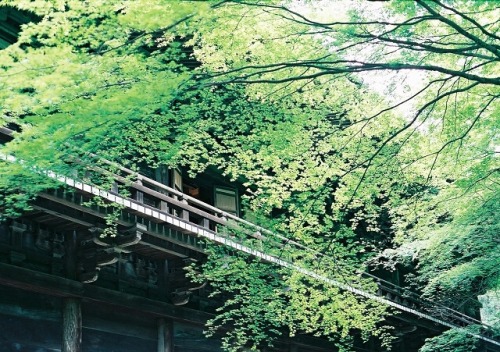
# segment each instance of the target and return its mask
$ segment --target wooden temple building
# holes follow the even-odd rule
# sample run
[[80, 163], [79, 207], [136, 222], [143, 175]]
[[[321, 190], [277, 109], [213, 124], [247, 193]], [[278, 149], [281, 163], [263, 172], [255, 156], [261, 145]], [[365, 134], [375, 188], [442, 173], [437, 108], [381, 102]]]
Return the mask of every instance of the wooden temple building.
[[[266, 231], [239, 218], [238, 188], [213, 175], [199, 178], [195, 187], [184, 182], [180, 170], [170, 170], [159, 167], [149, 177], [121, 168], [123, 176], [115, 175], [116, 184], [129, 182], [129, 196], [122, 196], [115, 190], [105, 190], [68, 177], [48, 173], [47, 177], [58, 178], [66, 187], [41, 192], [29, 212], [0, 224], [0, 351], [36, 352], [61, 351], [67, 352], [92, 351], [145, 351], [172, 352], [221, 351], [218, 338], [205, 338], [202, 333], [204, 324], [220, 303], [209, 297], [210, 289], [206, 284], [191, 284], [184, 269], [189, 263], [203, 263], [205, 242], [209, 238], [224, 244], [220, 229], [231, 223], [253, 228], [261, 237], [268, 236]], [[396, 351], [417, 351], [425, 338], [443, 332], [443, 326], [408, 314], [403, 314], [390, 319], [400, 339], [396, 344]], [[331, 342], [309, 336], [281, 339], [270, 352], [337, 351]], [[376, 277], [379, 282], [379, 295], [392, 302], [428, 311], [432, 306], [401, 291], [401, 287]], [[105, 200], [123, 205], [116, 219], [118, 230], [116, 237], [100, 237], [111, 208], [89, 202], [96, 194]], [[447, 321], [462, 326], [479, 322], [465, 315], [442, 307]], [[3, 127], [0, 132], [3, 141], [11, 139], [12, 131]], [[380, 351], [374, 344], [360, 344], [361, 350]], [[8, 159], [2, 162], [16, 162]]]
[[[21, 216], [0, 223], [0, 351], [41, 352], [199, 352], [222, 351], [218, 337], [206, 338], [203, 334], [204, 325], [220, 304], [209, 297], [209, 285], [191, 283], [184, 269], [188, 264], [204, 262], [205, 240], [220, 237], [219, 230], [231, 222], [254, 228], [259, 234], [266, 231], [240, 218], [240, 188], [214, 173], [189, 181], [183, 177], [182, 170], [160, 167], [140, 174], [121, 168], [115, 183], [129, 187], [128, 197], [121, 196], [116, 189], [102, 190], [78, 180], [50, 174], [46, 177], [58, 178], [65, 187], [41, 192], [32, 205], [32, 209]], [[445, 328], [438, 324], [405, 313], [391, 319], [400, 338], [393, 351], [416, 352], [425, 338], [440, 334]], [[269, 352], [323, 352], [337, 350], [332, 342], [310, 336], [280, 339]], [[29, 21], [29, 17], [6, 7], [0, 7], [0, 49], [15, 41], [20, 24]], [[379, 296], [414, 307], [424, 308], [426, 303], [403, 294], [398, 286], [380, 279]], [[107, 201], [123, 205], [116, 219], [118, 232], [116, 237], [101, 238], [111, 208], [88, 202], [96, 195]], [[446, 311], [448, 321], [464, 326], [475, 322], [457, 312]], [[0, 130], [0, 143], [8, 143], [12, 138], [12, 130], [3, 126]], [[382, 351], [373, 344], [358, 344], [359, 351]], [[485, 344], [485, 351], [500, 351], [493, 345]]]

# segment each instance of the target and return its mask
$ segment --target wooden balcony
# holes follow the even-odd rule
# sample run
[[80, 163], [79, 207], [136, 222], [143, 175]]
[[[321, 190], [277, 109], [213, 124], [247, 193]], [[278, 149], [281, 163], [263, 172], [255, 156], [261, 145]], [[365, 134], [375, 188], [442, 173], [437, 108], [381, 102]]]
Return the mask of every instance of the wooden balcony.
[[[101, 232], [105, 226], [105, 221], [114, 212], [118, 213], [114, 220], [118, 226], [118, 238], [135, 226], [140, 225], [142, 236], [138, 243], [128, 245], [133, 252], [141, 245], [184, 258], [188, 256], [188, 252], [204, 252], [206, 240], [231, 241], [242, 243], [249, 241], [261, 248], [265, 243], [267, 247], [283, 248], [285, 246], [294, 246], [308, 251], [306, 247], [245, 220], [152, 179], [120, 166], [119, 172], [112, 175], [115, 182], [111, 188], [106, 190], [87, 182], [47, 172], [47, 176], [57, 179], [66, 186], [41, 193], [33, 205], [34, 209], [68, 220], [73, 224], [92, 231]], [[106, 203], [101, 205], [91, 200], [96, 197]], [[100, 169], [104, 173], [108, 172]]]

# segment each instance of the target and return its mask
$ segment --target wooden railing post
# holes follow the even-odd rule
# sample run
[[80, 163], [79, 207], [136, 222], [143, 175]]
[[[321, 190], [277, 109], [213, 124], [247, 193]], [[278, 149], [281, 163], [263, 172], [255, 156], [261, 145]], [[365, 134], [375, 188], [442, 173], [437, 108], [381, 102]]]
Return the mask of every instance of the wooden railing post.
[[160, 202], [160, 210], [165, 212], [168, 213], [169, 213], [169, 210], [168, 203], [162, 200]]
[[203, 218], [201, 222], [201, 224], [205, 229], [209, 229], [210, 223], [208, 219], [207, 218]]
[[[184, 220], [189, 221], [189, 211], [185, 209], [182, 209], [181, 212], [181, 218]], [[188, 205], [188, 201], [182, 197], [181, 202], [187, 206]]]
[[[135, 200], [141, 203], [145, 202], [144, 201], [144, 193], [142, 191], [136, 190], [135, 195]], [[137, 180], [136, 182], [138, 185], [142, 185], [142, 181], [141, 180]]]
[[119, 187], [117, 182], [115, 181], [114, 181], [111, 186], [111, 192], [112, 192], [116, 194], [120, 193], [119, 192]]

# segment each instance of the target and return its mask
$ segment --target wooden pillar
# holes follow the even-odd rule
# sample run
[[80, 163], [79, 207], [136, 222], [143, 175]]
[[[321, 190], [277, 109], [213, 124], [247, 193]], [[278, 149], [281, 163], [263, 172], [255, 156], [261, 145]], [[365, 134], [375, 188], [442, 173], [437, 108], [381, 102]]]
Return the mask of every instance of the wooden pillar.
[[63, 303], [63, 328], [62, 347], [61, 352], [81, 352], [82, 330], [81, 301], [77, 298], [64, 298]]
[[68, 279], [76, 280], [77, 278], [77, 232], [73, 231], [70, 233], [66, 233], [65, 236], [64, 245], [65, 249], [64, 258], [65, 274]]
[[160, 262], [158, 268], [158, 287], [160, 292], [160, 296], [163, 297], [167, 297], [168, 287], [169, 264], [168, 260], [163, 260], [165, 261]]
[[[189, 211], [185, 209], [181, 209], [180, 213], [180, 217], [184, 220], [189, 221]], [[181, 198], [181, 202], [186, 206], [188, 206], [189, 205], [187, 200], [183, 198]]]
[[160, 210], [165, 211], [163, 212], [169, 213], [170, 209], [169, 211], [168, 203], [162, 200], [161, 202], [160, 200]]
[[[63, 299], [63, 304], [62, 311], [63, 320], [62, 347], [61, 352], [81, 352], [82, 329], [81, 300], [78, 298], [68, 297]], [[76, 231], [72, 231], [71, 233], [66, 233], [64, 244], [65, 249], [64, 258], [65, 274], [68, 279], [76, 280], [78, 276], [77, 257], [77, 245], [78, 235]]]
[[210, 223], [208, 219], [205, 218], [204, 217], [200, 223], [200, 225], [201, 225], [206, 229], [210, 229]]
[[172, 320], [163, 318], [158, 319], [158, 343], [157, 352], [173, 352], [173, 325]]
[[[144, 201], [144, 193], [140, 191], [136, 190], [135, 193], [135, 200], [139, 202], [139, 203], [143, 203]], [[142, 185], [142, 181], [141, 180], [137, 180], [136, 182], [138, 185]]]

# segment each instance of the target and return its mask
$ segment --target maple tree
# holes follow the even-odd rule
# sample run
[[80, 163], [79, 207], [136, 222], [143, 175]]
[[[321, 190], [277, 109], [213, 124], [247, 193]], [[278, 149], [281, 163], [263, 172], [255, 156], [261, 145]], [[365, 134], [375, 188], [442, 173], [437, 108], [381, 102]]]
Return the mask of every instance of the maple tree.
[[[197, 175], [212, 165], [247, 187], [245, 205], [246, 217], [328, 256], [315, 268], [372, 290], [376, 288], [358, 275], [370, 263], [388, 262], [392, 265], [410, 263], [421, 294], [458, 308], [499, 287], [497, 224], [494, 215], [498, 210], [498, 65], [499, 55], [497, 10], [493, 1], [477, 2], [471, 10], [468, 2], [392, 2], [388, 4], [342, 3], [353, 8], [333, 15], [320, 9], [332, 3], [227, 1], [213, 2], [116, 1], [87, 3], [76, 1], [7, 1], [3, 4], [34, 12], [42, 20], [24, 26], [17, 43], [0, 52], [1, 123], [20, 126], [14, 141], [2, 146], [2, 153], [15, 155], [28, 165], [70, 174], [76, 166], [66, 161], [76, 155], [84, 162], [94, 162], [89, 152], [136, 169], [139, 164], [184, 166]], [[371, 334], [386, 340], [380, 321], [386, 313], [384, 308], [305, 278], [241, 256], [228, 259], [224, 250], [215, 247], [205, 267], [205, 275], [224, 292], [238, 292], [212, 324], [212, 330], [231, 321], [236, 326], [224, 339], [228, 350], [244, 345], [258, 347], [286, 327], [291, 334], [303, 331], [346, 341], [354, 329], [366, 338]], [[58, 185], [22, 167], [0, 162], [1, 215], [10, 216], [25, 210], [38, 191]], [[373, 73], [386, 76], [386, 90], [377, 89]], [[303, 253], [290, 252], [309, 266], [312, 260]], [[421, 73], [415, 83], [407, 82], [409, 71]]]

